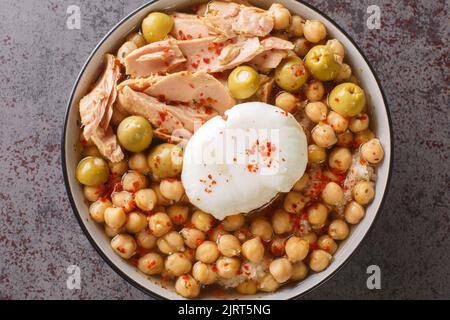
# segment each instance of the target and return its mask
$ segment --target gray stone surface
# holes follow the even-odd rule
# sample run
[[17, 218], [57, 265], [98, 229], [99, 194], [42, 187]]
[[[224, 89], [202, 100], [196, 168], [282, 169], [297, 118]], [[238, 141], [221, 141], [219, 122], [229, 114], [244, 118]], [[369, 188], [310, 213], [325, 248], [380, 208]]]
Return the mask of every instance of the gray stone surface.
[[[63, 183], [60, 160], [60, 139], [66, 102], [80, 67], [101, 37], [122, 17], [145, 2], [141, 0], [115, 0], [11, 1], [1, 0], [0, 19], [0, 240], [0, 298], [53, 299], [146, 299], [150, 298], [122, 279], [101, 259], [83, 234], [71, 210]], [[384, 86], [392, 114], [395, 150], [392, 182], [384, 209], [373, 230], [348, 264], [331, 280], [304, 298], [310, 299], [355, 299], [450, 298], [450, 282], [449, 141], [449, 29], [448, 4], [445, 0], [431, 1], [394, 0], [334, 1], [308, 1], [336, 20], [359, 44], [373, 65]], [[378, 264], [382, 271], [382, 290], [369, 291], [366, 287], [366, 266]], [[82, 290], [67, 290], [66, 285], [66, 267], [76, 263], [82, 270]], [[80, 6], [82, 14], [82, 29], [71, 31], [66, 29], [66, 8], [73, 4]], [[365, 24], [367, 7], [370, 3], [381, 7], [382, 30], [368, 30]]]

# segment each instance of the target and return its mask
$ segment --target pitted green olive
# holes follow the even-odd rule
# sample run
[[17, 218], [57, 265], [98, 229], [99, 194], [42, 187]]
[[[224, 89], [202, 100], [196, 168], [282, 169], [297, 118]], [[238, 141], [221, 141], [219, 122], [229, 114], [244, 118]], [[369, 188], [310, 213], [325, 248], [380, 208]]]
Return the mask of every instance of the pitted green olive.
[[140, 116], [130, 116], [121, 121], [118, 127], [117, 132], [118, 139], [121, 145], [127, 150], [133, 152], [139, 152], [145, 150], [151, 143], [153, 135], [153, 131], [149, 121], [144, 118]]
[[148, 15], [143, 21], [141, 27], [143, 35], [148, 44], [157, 41], [163, 40], [171, 30], [174, 23], [172, 18], [166, 14], [158, 12], [153, 12]]
[[176, 177], [181, 173], [182, 169], [183, 157], [183, 153], [181, 148], [175, 145], [167, 143], [163, 143], [153, 148], [148, 157], [148, 162], [153, 174], [160, 178], [165, 178]]
[[309, 74], [307, 70], [303, 61], [297, 56], [294, 55], [289, 57], [280, 63], [277, 67], [275, 71], [275, 80], [278, 86], [286, 91], [293, 92], [299, 89], [304, 85], [308, 78]]
[[336, 61], [334, 54], [330, 47], [322, 45], [317, 45], [310, 50], [306, 56], [305, 59], [306, 66], [313, 76], [315, 78], [322, 81], [329, 81], [333, 80], [338, 76], [341, 66], [338, 61]]
[[341, 115], [345, 117], [350, 117], [358, 115], [363, 109], [365, 105], [366, 101], [365, 93], [362, 88], [355, 84], [351, 83], [344, 83], [335, 87], [331, 92], [328, 98], [328, 103], [332, 110]]
[[84, 185], [89, 186], [97, 186], [103, 184], [108, 180], [110, 173], [108, 163], [100, 157], [94, 157], [90, 156], [81, 160], [78, 165], [76, 171], [76, 177], [79, 182]]
[[251, 67], [247, 66], [241, 66], [234, 69], [230, 74], [228, 78], [228, 87], [230, 91], [232, 96], [237, 99], [245, 99], [251, 97], [259, 89], [260, 83], [260, 77], [257, 71]]

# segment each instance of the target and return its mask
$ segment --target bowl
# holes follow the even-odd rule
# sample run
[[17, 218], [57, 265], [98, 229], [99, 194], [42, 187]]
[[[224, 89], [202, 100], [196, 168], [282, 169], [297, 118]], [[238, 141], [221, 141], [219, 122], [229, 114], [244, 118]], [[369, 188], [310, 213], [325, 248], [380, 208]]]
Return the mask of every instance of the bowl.
[[[134, 266], [128, 263], [112, 251], [110, 244], [110, 240], [104, 233], [102, 228], [90, 219], [87, 205], [84, 199], [82, 188], [74, 177], [80, 151], [78, 142], [80, 130], [79, 126], [78, 103], [101, 72], [104, 54], [116, 51], [128, 33], [136, 28], [148, 13], [153, 11], [182, 9], [202, 1], [170, 0], [150, 1], [127, 16], [111, 29], [93, 50], [79, 73], [69, 99], [65, 117], [62, 140], [62, 166], [66, 189], [74, 212], [82, 229], [94, 247], [107, 263], [122, 277], [134, 286], [155, 298], [176, 299], [183, 299], [170, 287], [163, 287], [158, 284], [156, 279], [152, 279], [138, 271]], [[346, 58], [368, 95], [368, 104], [372, 111], [372, 128], [383, 144], [385, 153], [383, 163], [379, 165], [377, 172], [376, 195], [374, 201], [368, 206], [365, 217], [359, 224], [352, 228], [351, 235], [341, 243], [330, 266], [325, 270], [319, 273], [314, 273], [301, 282], [280, 287], [278, 291], [271, 293], [258, 293], [252, 296], [244, 296], [234, 293], [227, 294], [220, 299], [289, 299], [299, 297], [316, 288], [337, 273], [349, 260], [369, 231], [380, 211], [389, 182], [392, 156], [391, 123], [385, 97], [378, 79], [368, 61], [352, 39], [331, 19], [313, 7], [305, 3], [291, 0], [278, 0], [292, 12], [309, 19], [321, 20], [326, 26], [330, 36], [339, 40], [346, 49]], [[267, 9], [273, 1], [262, 0], [252, 2], [256, 5]], [[210, 295], [202, 298], [215, 298]]]

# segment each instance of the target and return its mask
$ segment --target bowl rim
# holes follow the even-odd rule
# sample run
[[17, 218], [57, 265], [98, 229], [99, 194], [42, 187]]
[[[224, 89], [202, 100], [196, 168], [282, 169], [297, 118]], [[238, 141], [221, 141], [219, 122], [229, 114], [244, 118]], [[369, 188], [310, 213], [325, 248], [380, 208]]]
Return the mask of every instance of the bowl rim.
[[[128, 14], [112, 27], [100, 41], [96, 45], [89, 55], [78, 74], [70, 94], [66, 107], [61, 139], [61, 161], [65, 188], [67, 193], [72, 210], [83, 232], [91, 244], [102, 258], [115, 272], [129, 283], [142, 292], [156, 299], [167, 300], [169, 299], [162, 296], [139, 284], [109, 259], [93, 238], [85, 226], [79, 213], [70, 187], [66, 159], [66, 139], [69, 114], [75, 93], [81, 78], [90, 62], [104, 42], [124, 23], [129, 19], [142, 10], [161, 0], [150, 0]], [[374, 77], [381, 94], [387, 117], [388, 123], [390, 143], [390, 156], [385, 189], [380, 204], [373, 220], [358, 244], [345, 260], [329, 275], [309, 289], [287, 299], [292, 300], [298, 299], [320, 287], [332, 278], [347, 265], [356, 252], [360, 249], [363, 242], [372, 230], [375, 223], [378, 219], [385, 205], [387, 196], [390, 189], [393, 168], [394, 150], [394, 144], [391, 115], [386, 96], [380, 80], [370, 62], [361, 49], [349, 34], [329, 16], [312, 5], [301, 0], [295, 0], [323, 17], [341, 32], [351, 43], [356, 49], [358, 53], [364, 60], [368, 66], [370, 71]]]

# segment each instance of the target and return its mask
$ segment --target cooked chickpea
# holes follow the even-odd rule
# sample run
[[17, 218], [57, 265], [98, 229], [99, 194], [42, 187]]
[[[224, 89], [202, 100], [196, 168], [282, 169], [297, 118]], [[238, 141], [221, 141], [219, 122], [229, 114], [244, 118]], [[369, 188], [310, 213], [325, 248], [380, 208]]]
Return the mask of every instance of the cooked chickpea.
[[114, 229], [118, 229], [122, 227], [126, 222], [127, 218], [126, 214], [122, 208], [118, 207], [109, 207], [105, 209], [104, 214], [104, 220], [106, 224], [110, 227]]
[[311, 43], [304, 37], [299, 37], [301, 38], [296, 39], [294, 43], [294, 52], [300, 57], [304, 57], [312, 47]]
[[237, 238], [233, 235], [225, 234], [218, 238], [218, 248], [220, 252], [223, 256], [230, 257], [236, 256], [240, 254], [241, 250], [241, 244], [238, 238]]
[[163, 270], [164, 266], [163, 259], [160, 254], [154, 253], [148, 253], [138, 259], [138, 269], [145, 274], [149, 275], [153, 275], [160, 274]]
[[335, 80], [336, 83], [348, 82], [352, 75], [352, 71], [350, 66], [348, 64], [344, 63], [342, 63], [340, 70]]
[[167, 199], [176, 201], [180, 201], [184, 193], [184, 188], [181, 182], [181, 181], [174, 179], [163, 179], [160, 184], [160, 190], [162, 195]]
[[125, 259], [129, 259], [130, 258], [135, 254], [137, 247], [136, 241], [135, 240], [132, 236], [125, 234], [117, 234], [111, 241], [111, 246], [116, 253], [120, 256]]
[[290, 279], [292, 275], [292, 265], [287, 258], [279, 258], [272, 261], [269, 266], [269, 270], [272, 275], [278, 283], [283, 283]]
[[118, 177], [123, 175], [128, 169], [128, 165], [126, 160], [121, 160], [123, 161], [115, 162], [108, 161], [108, 163], [110, 170], [111, 174]]
[[200, 261], [198, 261], [193, 265], [192, 270], [192, 274], [193, 276], [200, 284], [205, 285], [211, 284], [215, 282], [217, 278], [217, 273], [215, 272], [214, 271], [212, 266], [204, 263]]
[[132, 154], [128, 160], [128, 164], [130, 168], [131, 169], [142, 174], [147, 174], [150, 172], [150, 168], [148, 164], [147, 157], [143, 152], [140, 152]]
[[183, 252], [185, 249], [184, 245], [184, 241], [182, 237], [179, 233], [175, 231], [171, 231], [162, 237], [157, 240], [157, 246], [159, 250], [160, 251], [165, 254], [171, 254], [177, 252]]
[[343, 147], [348, 147], [352, 146], [353, 142], [353, 134], [351, 131], [347, 130], [346, 131], [337, 135], [337, 145]]
[[320, 147], [314, 144], [312, 144], [308, 146], [308, 161], [310, 162], [317, 163], [321, 163], [325, 161], [327, 156], [327, 152], [325, 148]]
[[372, 164], [376, 164], [380, 162], [383, 158], [384, 157], [384, 153], [383, 148], [379, 140], [375, 138], [365, 143], [361, 146], [361, 157], [365, 160]]
[[324, 96], [325, 90], [324, 86], [322, 82], [314, 79], [307, 84], [305, 88], [305, 94], [308, 100], [311, 101], [316, 102], [322, 100], [323, 96]]
[[172, 227], [172, 223], [170, 217], [165, 213], [159, 212], [150, 216], [149, 221], [149, 228], [153, 235], [157, 236], [155, 237], [160, 237], [171, 231]]
[[348, 127], [349, 123], [349, 121], [344, 117], [337, 113], [333, 111], [332, 111], [328, 114], [327, 118], [327, 122], [333, 129], [336, 133], [342, 133], [346, 131]]
[[328, 209], [326, 206], [319, 202], [307, 207], [308, 222], [313, 225], [321, 226], [326, 222], [328, 215]]
[[185, 243], [189, 248], [194, 249], [198, 247], [205, 239], [205, 234], [201, 231], [197, 229], [193, 228], [183, 228], [180, 232], [183, 238]]
[[273, 234], [273, 230], [272, 226], [267, 220], [260, 218], [253, 220], [250, 226], [250, 231], [252, 235], [259, 237], [264, 241], [268, 241], [272, 238]]
[[305, 172], [301, 178], [294, 184], [293, 189], [293, 190], [298, 192], [303, 190], [308, 184], [310, 180], [309, 174]]
[[101, 157], [101, 154], [98, 148], [94, 145], [90, 146], [84, 146], [83, 148], [82, 155], [86, 157], [88, 156], [97, 157]]
[[335, 241], [331, 236], [327, 235], [322, 235], [318, 240], [318, 244], [319, 248], [331, 254], [334, 254], [337, 250], [337, 245]]
[[138, 245], [143, 248], [148, 250], [153, 249], [156, 245], [157, 238], [152, 234], [151, 234], [150, 230], [146, 229], [139, 232], [136, 236], [136, 240]]
[[351, 119], [349, 123], [349, 129], [353, 132], [357, 133], [365, 130], [368, 129], [369, 125], [369, 118], [367, 114], [361, 114], [357, 116], [352, 118]]
[[275, 105], [280, 108], [287, 112], [294, 112], [297, 107], [298, 100], [297, 99], [294, 95], [288, 92], [283, 92], [279, 94], [278, 94], [275, 101]]
[[335, 56], [337, 61], [342, 64], [345, 56], [345, 52], [344, 47], [339, 40], [335, 39], [332, 39], [327, 41], [326, 46], [327, 46], [331, 49]]
[[112, 203], [109, 200], [105, 199], [101, 199], [92, 203], [89, 208], [89, 212], [91, 217], [95, 222], [99, 223], [103, 223], [104, 221], [104, 214], [106, 209], [112, 207]]
[[190, 259], [185, 255], [181, 253], [174, 253], [169, 255], [166, 259], [165, 264], [165, 268], [169, 275], [174, 276], [180, 276], [189, 272], [191, 272], [190, 271], [192, 267], [192, 263]]
[[204, 242], [200, 244], [197, 248], [195, 256], [196, 259], [202, 262], [207, 263], [213, 263], [216, 261], [220, 254], [217, 244], [212, 241], [204, 241]]
[[331, 147], [333, 145], [337, 142], [337, 138], [335, 132], [331, 126], [327, 124], [319, 123], [313, 128], [311, 132], [311, 136], [316, 145], [325, 148]]
[[127, 42], [128, 41], [130, 41], [132, 42], [139, 48], [147, 44], [144, 37], [139, 33], [133, 32], [126, 37]]
[[336, 170], [340, 172], [344, 172], [348, 170], [350, 167], [352, 163], [352, 155], [349, 149], [347, 148], [341, 147], [337, 147], [333, 149], [329, 155], [328, 163], [329, 167]]
[[309, 267], [314, 271], [316, 272], [320, 272], [326, 269], [329, 265], [331, 261], [332, 257], [329, 253], [323, 250], [319, 249], [320, 250], [314, 250], [311, 254], [309, 263]]
[[243, 214], [237, 214], [235, 215], [228, 216], [222, 221], [222, 225], [225, 231], [234, 231], [238, 230], [243, 226], [245, 222], [245, 218]]
[[[294, 191], [290, 191], [286, 196], [284, 200], [283, 206], [284, 210], [290, 213], [299, 213], [303, 209], [305, 205], [308, 200], [305, 196], [298, 192]], [[289, 220], [289, 215], [285, 212], [287, 214], [282, 214], [283, 210], [277, 210], [272, 218], [272, 224], [274, 224], [274, 217], [277, 216], [283, 217], [284, 224]], [[276, 231], [280, 231], [282, 229], [276, 229], [275, 225], [273, 226], [275, 233], [280, 234]], [[284, 229], [282, 228], [286, 232], [290, 231], [288, 227], [285, 225]], [[278, 226], [281, 227], [281, 225]]]
[[317, 238], [318, 238], [316, 234], [314, 232], [310, 232], [306, 234], [301, 237], [303, 239], [307, 241], [310, 245], [315, 243], [317, 242]]
[[[292, 231], [293, 227], [293, 226], [291, 222], [291, 218], [289, 213], [282, 209], [277, 209], [272, 216], [271, 220], [273, 229], [276, 234], [282, 234], [287, 233]], [[303, 200], [300, 201], [301, 200], [293, 201], [289, 200], [288, 205], [289, 203], [289, 208], [293, 208], [295, 204], [295, 209], [302, 205], [304, 206], [304, 204]], [[295, 193], [291, 191], [288, 195], [292, 193]], [[301, 198], [305, 198], [300, 194]]]
[[277, 290], [278, 289], [280, 285], [270, 273], [267, 273], [260, 279], [258, 285], [258, 289], [264, 292], [273, 292]]
[[317, 123], [326, 119], [327, 117], [328, 112], [328, 108], [323, 102], [319, 101], [315, 102], [312, 102], [308, 103], [305, 107], [305, 112], [308, 117], [312, 122]]
[[291, 23], [288, 29], [288, 31], [292, 36], [299, 37], [303, 36], [303, 31], [304, 23], [305, 21], [299, 16], [292, 16], [291, 21]]
[[260, 238], [259, 237], [255, 237], [255, 238], [248, 240], [242, 244], [242, 249], [241, 247], [242, 254], [245, 258], [252, 262], [256, 263], [262, 261], [262, 260], [264, 256], [264, 252], [265, 250]]
[[111, 196], [111, 199], [114, 206], [119, 207], [120, 207], [127, 213], [131, 211], [135, 208], [135, 203], [133, 197], [133, 195], [129, 192], [125, 191], [121, 191], [119, 192], [113, 192]]
[[326, 35], [326, 29], [325, 25], [321, 22], [316, 20], [306, 20], [303, 31], [304, 32], [304, 36], [309, 42], [316, 43], [320, 42], [321, 40], [325, 39]]
[[291, 280], [297, 281], [302, 280], [306, 277], [308, 273], [308, 269], [307, 265], [303, 262], [302, 261], [298, 261], [292, 265], [292, 273]]
[[231, 257], [221, 257], [217, 260], [216, 264], [217, 272], [219, 276], [226, 279], [230, 279], [236, 276], [240, 268], [240, 263], [241, 263], [239, 259], [234, 257], [230, 258]]
[[354, 137], [355, 144], [359, 146], [369, 141], [375, 137], [374, 133], [368, 129], [361, 131], [356, 133]]
[[128, 218], [125, 225], [125, 229], [130, 233], [137, 233], [143, 230], [147, 227], [147, 217], [143, 214], [139, 212], [131, 212], [128, 216]]
[[270, 252], [275, 256], [283, 256], [285, 253], [285, 247], [287, 239], [286, 236], [282, 236], [278, 235], [272, 239], [270, 246]]
[[102, 194], [103, 187], [97, 186], [84, 186], [83, 191], [84, 196], [88, 201], [93, 202], [97, 201], [100, 197], [101, 192]]
[[274, 29], [277, 30], [283, 30], [289, 27], [291, 16], [290, 11], [287, 9], [282, 5], [278, 3], [273, 3], [269, 9], [269, 12], [271, 12], [273, 16], [274, 22]]
[[189, 208], [186, 206], [176, 204], [168, 207], [167, 208], [167, 213], [172, 221], [174, 225], [182, 225], [187, 221], [189, 212]]
[[289, 261], [294, 262], [301, 261], [305, 259], [308, 254], [309, 250], [309, 245], [308, 241], [305, 240], [295, 236], [292, 236], [287, 240], [285, 248], [286, 254], [289, 260]]
[[133, 171], [129, 171], [123, 176], [122, 183], [123, 189], [126, 191], [133, 192], [133, 193], [138, 191], [146, 187], [147, 183], [146, 177], [142, 174]]
[[348, 226], [346, 222], [342, 220], [338, 219], [337, 219], [333, 221], [332, 221], [328, 229], [328, 234], [335, 240], [343, 240], [347, 238], [349, 234], [350, 231]]
[[352, 194], [355, 201], [361, 205], [366, 205], [372, 201], [375, 195], [374, 183], [373, 182], [365, 181], [360, 181], [355, 184], [355, 185], [352, 190]]
[[334, 182], [329, 182], [322, 191], [321, 196], [325, 203], [326, 203], [330, 205], [337, 205], [343, 201], [344, 195], [342, 188], [336, 183]]
[[213, 216], [209, 214], [199, 210], [197, 210], [192, 214], [191, 221], [194, 226], [198, 229], [205, 232], [209, 230], [213, 226], [214, 220]]
[[365, 208], [355, 201], [350, 201], [346, 206], [344, 212], [345, 220], [350, 224], [358, 224], [365, 215]]
[[254, 280], [250, 280], [247, 280], [239, 284], [236, 288], [237, 292], [241, 293], [242, 294], [251, 295], [256, 294], [258, 288], [257, 287], [257, 282]]
[[183, 275], [179, 277], [178, 278], [175, 284], [175, 291], [180, 295], [186, 298], [194, 298], [198, 296], [200, 292], [200, 286], [198, 283], [192, 276], [188, 275]]
[[157, 202], [157, 197], [155, 193], [152, 189], [141, 189], [134, 194], [134, 201], [135, 203], [138, 208], [144, 211], [152, 211], [155, 206]]
[[151, 188], [155, 193], [157, 200], [156, 204], [160, 206], [166, 206], [171, 204], [171, 201], [163, 196], [161, 193], [160, 189], [160, 185], [156, 183], [155, 183], [153, 184], [152, 184]]
[[119, 229], [112, 228], [106, 224], [104, 226], [104, 231], [106, 235], [110, 238], [112, 238], [119, 234], [124, 232], [125, 231], [124, 228], [117, 228]]

